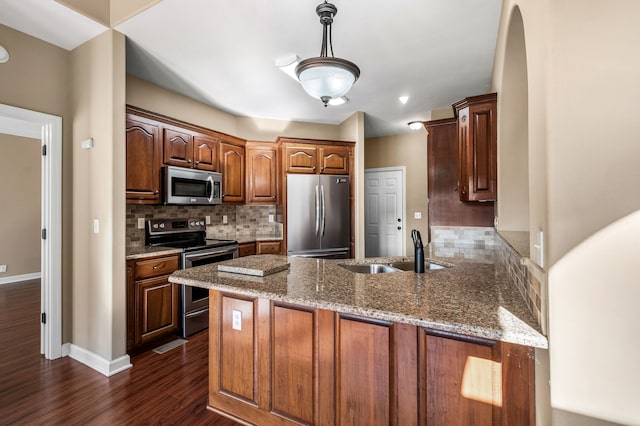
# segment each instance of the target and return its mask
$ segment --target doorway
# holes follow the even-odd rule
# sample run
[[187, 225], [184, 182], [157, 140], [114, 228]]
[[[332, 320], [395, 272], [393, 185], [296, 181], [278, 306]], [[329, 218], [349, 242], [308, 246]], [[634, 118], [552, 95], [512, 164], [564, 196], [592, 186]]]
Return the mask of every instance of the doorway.
[[365, 257], [404, 256], [406, 252], [405, 231], [406, 220], [405, 213], [405, 181], [406, 171], [405, 167], [389, 167], [365, 169]]
[[48, 360], [62, 357], [61, 284], [61, 196], [62, 192], [61, 165], [62, 139], [62, 121], [60, 117], [6, 105], [0, 103], [0, 133], [22, 137], [40, 139], [42, 149], [41, 166], [41, 227], [42, 231], [41, 250], [41, 311], [45, 320], [41, 323], [41, 352]]

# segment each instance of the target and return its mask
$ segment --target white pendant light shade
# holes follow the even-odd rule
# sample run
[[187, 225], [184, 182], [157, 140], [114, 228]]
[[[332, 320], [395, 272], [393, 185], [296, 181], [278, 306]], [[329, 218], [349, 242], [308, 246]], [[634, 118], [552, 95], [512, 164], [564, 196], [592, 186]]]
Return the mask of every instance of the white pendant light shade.
[[326, 107], [331, 100], [340, 98], [347, 94], [360, 75], [360, 69], [353, 63], [347, 60], [334, 57], [331, 33], [333, 18], [337, 12], [337, 8], [326, 0], [315, 8], [323, 28], [323, 32], [320, 56], [307, 59], [300, 62], [295, 71], [299, 81], [308, 95], [321, 100]]
[[339, 98], [347, 94], [357, 79], [359, 72], [358, 67], [347, 61], [342, 60], [338, 58], [311, 58], [300, 63], [297, 68], [297, 72], [298, 78], [304, 89], [310, 96], [328, 102], [329, 100]]

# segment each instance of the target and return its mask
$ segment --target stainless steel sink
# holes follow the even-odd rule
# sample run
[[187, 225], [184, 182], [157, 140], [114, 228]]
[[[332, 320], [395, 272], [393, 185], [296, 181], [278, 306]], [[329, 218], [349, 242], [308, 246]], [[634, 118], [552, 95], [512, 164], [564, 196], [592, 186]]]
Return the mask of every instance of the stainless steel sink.
[[[352, 272], [362, 274], [374, 274], [398, 272], [409, 271], [414, 271], [414, 261], [400, 261], [386, 264], [378, 263], [366, 263], [344, 264], [340, 264], [340, 266]], [[425, 264], [425, 270], [435, 270], [448, 268], [449, 267], [427, 261]]]
[[[404, 271], [414, 271], [414, 261], [402, 261], [400, 262], [393, 262], [388, 265], [392, 267]], [[439, 264], [426, 261], [425, 264], [425, 270], [435, 270], [444, 269], [448, 267]]]
[[341, 264], [340, 266], [352, 272], [364, 274], [377, 274], [384, 273], [399, 272], [399, 270], [390, 266], [382, 264]]

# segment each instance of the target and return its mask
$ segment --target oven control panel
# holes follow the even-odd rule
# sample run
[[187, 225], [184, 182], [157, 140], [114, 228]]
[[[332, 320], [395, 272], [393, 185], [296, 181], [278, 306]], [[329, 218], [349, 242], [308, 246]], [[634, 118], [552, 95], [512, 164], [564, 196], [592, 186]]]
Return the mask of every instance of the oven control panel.
[[150, 235], [157, 234], [192, 232], [200, 232], [206, 230], [205, 218], [194, 218], [190, 219], [149, 219], [147, 222], [147, 229]]

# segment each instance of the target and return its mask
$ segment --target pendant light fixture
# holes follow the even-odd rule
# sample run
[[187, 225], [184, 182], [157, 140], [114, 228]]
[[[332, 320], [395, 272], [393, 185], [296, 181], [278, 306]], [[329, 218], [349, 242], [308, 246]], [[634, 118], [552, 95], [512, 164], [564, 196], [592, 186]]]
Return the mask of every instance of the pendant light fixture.
[[360, 75], [360, 70], [357, 65], [347, 60], [334, 57], [331, 36], [333, 18], [337, 13], [336, 6], [326, 1], [316, 6], [316, 12], [320, 18], [320, 22], [323, 26], [322, 46], [320, 56], [303, 60], [297, 66], [295, 72], [305, 91], [311, 96], [323, 101], [325, 108], [332, 99], [340, 98], [347, 94]]

